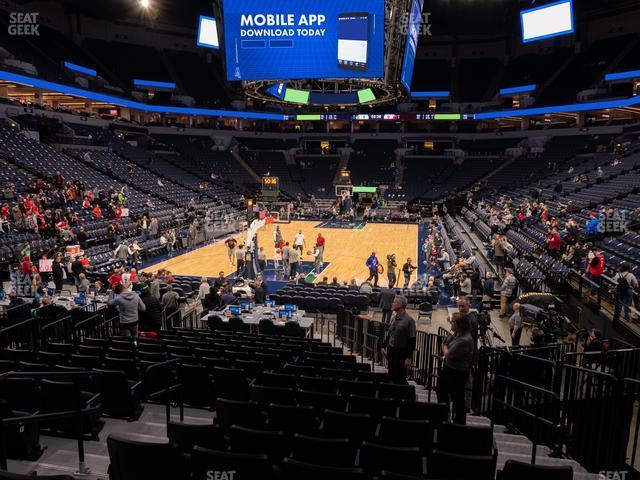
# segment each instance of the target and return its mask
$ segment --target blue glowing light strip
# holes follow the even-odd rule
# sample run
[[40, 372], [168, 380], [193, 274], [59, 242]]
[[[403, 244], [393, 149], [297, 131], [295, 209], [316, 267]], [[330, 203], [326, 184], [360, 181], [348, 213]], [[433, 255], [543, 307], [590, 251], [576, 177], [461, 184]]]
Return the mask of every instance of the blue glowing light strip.
[[139, 79], [133, 79], [134, 86], [141, 87], [152, 87], [159, 88], [168, 89], [172, 90], [176, 88], [176, 84], [171, 82], [164, 82], [147, 80]]
[[220, 110], [153, 105], [149, 105], [139, 102], [125, 99], [109, 95], [47, 81], [6, 71], [0, 70], [0, 80], [18, 83], [29, 86], [76, 96], [92, 100], [104, 102], [139, 110], [157, 113], [166, 113], [190, 115], [197, 115], [215, 117], [225, 117], [249, 119], [278, 120], [287, 120], [286, 116], [281, 114], [274, 114], [258, 112], [244, 112]]
[[528, 85], [526, 85], [514, 87], [512, 87], [500, 89], [499, 94], [501, 95], [505, 95], [519, 93], [534, 91], [536, 90], [537, 86], [538, 85], [532, 84]]
[[411, 98], [419, 99], [442, 98], [446, 98], [450, 97], [450, 91], [425, 91], [421, 92], [411, 92]]
[[605, 75], [605, 81], [612, 81], [616, 80], [627, 79], [640, 78], [640, 70], [636, 70], [632, 71], [618, 72]]
[[66, 61], [65, 60], [64, 65], [67, 69], [75, 71], [91, 76], [97, 76], [97, 71], [89, 68], [85, 67]]
[[495, 119], [507, 117], [519, 117], [560, 113], [568, 113], [584, 111], [598, 110], [629, 107], [640, 104], [640, 96], [622, 99], [608, 100], [576, 104], [559, 105], [546, 107], [507, 110], [491, 112], [478, 113], [474, 115], [475, 120], [491, 119]]

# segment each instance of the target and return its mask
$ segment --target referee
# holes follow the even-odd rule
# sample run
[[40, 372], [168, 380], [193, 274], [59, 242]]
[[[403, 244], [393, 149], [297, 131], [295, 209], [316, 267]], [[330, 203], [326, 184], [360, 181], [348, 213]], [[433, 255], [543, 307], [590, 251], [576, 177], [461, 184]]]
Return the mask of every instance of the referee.
[[383, 353], [387, 359], [389, 373], [394, 384], [407, 384], [407, 369], [411, 367], [413, 354], [416, 342], [416, 321], [405, 311], [409, 300], [404, 296], [399, 295], [394, 298], [392, 305], [392, 309], [395, 315], [392, 319], [385, 345], [383, 348]]

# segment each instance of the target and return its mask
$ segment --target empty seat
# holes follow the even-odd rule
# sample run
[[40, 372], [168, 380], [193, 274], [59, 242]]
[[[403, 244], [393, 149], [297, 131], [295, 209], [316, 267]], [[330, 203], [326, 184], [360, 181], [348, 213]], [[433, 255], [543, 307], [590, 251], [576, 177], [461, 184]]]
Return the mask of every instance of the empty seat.
[[188, 470], [183, 456], [178, 448], [167, 441], [149, 442], [138, 441], [135, 435], [115, 434], [110, 434], [107, 440], [110, 462], [109, 472], [111, 480], [156, 480], [160, 478], [167, 478], [183, 480], [188, 479]]
[[491, 426], [476, 426], [460, 425], [449, 423], [444, 423], [438, 427], [438, 431], [436, 447], [438, 450], [465, 455], [492, 455], [494, 446], [493, 430]]
[[396, 417], [396, 413], [397, 409], [396, 405], [392, 399], [383, 399], [354, 395], [350, 395], [348, 405], [348, 413], [365, 413], [370, 414], [373, 418], [378, 419], [382, 418], [383, 416]]
[[343, 438], [349, 438], [352, 443], [357, 446], [363, 441], [373, 439], [377, 425], [376, 421], [368, 414], [364, 413], [347, 413], [330, 410], [324, 412], [321, 428], [322, 433], [328, 437]]
[[380, 383], [377, 389], [379, 398], [390, 398], [397, 402], [402, 400], [411, 401], [415, 401], [416, 397], [415, 390], [415, 386], [411, 385], [402, 385], [390, 383]]
[[328, 409], [338, 411], [344, 411], [347, 402], [337, 394], [317, 392], [313, 392], [305, 390], [298, 390], [298, 403], [301, 405], [309, 405], [315, 408], [317, 414], [320, 414]]
[[371, 474], [377, 474], [384, 470], [405, 474], [419, 476], [423, 474], [423, 456], [419, 448], [415, 447], [394, 447], [377, 444], [365, 441], [361, 445], [358, 466]]
[[355, 466], [356, 452], [355, 446], [350, 442], [348, 438], [332, 438], [316, 437], [299, 434], [294, 434], [292, 445], [291, 458], [305, 462], [320, 462], [324, 465], [336, 467], [351, 467]]
[[476, 456], [451, 453], [434, 450], [429, 457], [427, 468], [427, 473], [429, 477], [444, 480], [465, 480], [471, 478], [475, 480], [491, 480], [495, 479], [496, 458], [492, 456]]
[[540, 479], [549, 480], [573, 480], [573, 470], [570, 465], [560, 466], [556, 466], [534, 465], [510, 459], [505, 462], [500, 478], [503, 480], [536, 480]]
[[448, 406], [444, 403], [432, 403], [409, 401], [401, 401], [398, 412], [399, 418], [407, 419], [428, 420], [431, 424], [436, 425], [446, 422], [448, 418]]
[[267, 409], [268, 415], [268, 427], [271, 429], [284, 431], [286, 433], [291, 434], [295, 433], [312, 434], [316, 432], [318, 428], [318, 423], [315, 412], [312, 406], [299, 406], [270, 404]]
[[323, 465], [319, 465], [300, 461], [290, 458], [285, 458], [282, 467], [282, 480], [325, 480], [329, 479], [334, 480], [364, 480], [368, 477], [366, 477], [363, 469], [352, 467], [334, 467]]
[[236, 368], [227, 368], [215, 367], [213, 370], [214, 385], [217, 396], [226, 399], [245, 400], [249, 400], [249, 385], [244, 371]]
[[190, 451], [197, 445], [205, 448], [214, 449], [224, 449], [224, 438], [222, 430], [219, 425], [211, 424], [192, 424], [181, 422], [176, 422], [170, 421], [167, 425], [167, 436], [170, 442], [177, 445], [183, 452]]
[[430, 423], [425, 420], [412, 420], [383, 417], [380, 423], [380, 427], [376, 438], [378, 443], [396, 446], [413, 446], [418, 447], [425, 453], [429, 452], [432, 448], [434, 436], [434, 431]]
[[231, 451], [243, 453], [256, 453], [268, 455], [273, 462], [278, 463], [289, 454], [290, 447], [289, 442], [290, 437], [286, 436], [284, 432], [271, 430], [254, 429], [233, 425], [229, 432]]
[[142, 410], [140, 403], [140, 392], [141, 382], [129, 381], [123, 371], [119, 371], [95, 369], [94, 371], [99, 374], [96, 379], [101, 396], [102, 412], [108, 415], [119, 418], [126, 418], [130, 420], [136, 420]]
[[[210, 450], [197, 446], [193, 448], [192, 459], [192, 470], [194, 479], [202, 480], [210, 478], [209, 473], [215, 471], [227, 472], [234, 471], [234, 480], [270, 480], [274, 478], [271, 461], [267, 455], [230, 452], [215, 450]], [[171, 478], [169, 477], [157, 477], [160, 478]]]
[[259, 385], [250, 385], [250, 400], [258, 403], [264, 406], [268, 405], [272, 403], [284, 405], [288, 404], [290, 405], [294, 405], [296, 401], [295, 393], [293, 389], [280, 387], [270, 387]]
[[363, 396], [372, 396], [372, 397], [376, 395], [376, 385], [372, 382], [363, 381], [345, 380], [338, 380], [338, 392], [342, 395], [347, 397], [352, 394]]
[[254, 402], [234, 400], [219, 398], [216, 401], [216, 416], [217, 420], [224, 432], [228, 432], [233, 424], [250, 428], [264, 428], [265, 420], [261, 412], [260, 406]]

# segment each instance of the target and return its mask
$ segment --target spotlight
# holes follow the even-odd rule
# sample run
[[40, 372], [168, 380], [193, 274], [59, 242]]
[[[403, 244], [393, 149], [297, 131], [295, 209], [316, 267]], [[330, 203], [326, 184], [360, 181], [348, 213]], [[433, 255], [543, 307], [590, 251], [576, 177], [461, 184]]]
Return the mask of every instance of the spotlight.
[[139, 0], [139, 2], [138, 2], [140, 6], [141, 7], [145, 9], [149, 8], [150, 6], [150, 0]]

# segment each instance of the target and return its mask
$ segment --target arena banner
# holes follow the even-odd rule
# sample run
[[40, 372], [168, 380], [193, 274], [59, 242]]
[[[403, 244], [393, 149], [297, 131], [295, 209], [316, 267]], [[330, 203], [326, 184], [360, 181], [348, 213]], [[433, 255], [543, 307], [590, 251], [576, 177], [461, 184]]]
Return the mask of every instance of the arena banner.
[[329, 0], [320, 2], [312, 0], [223, 0], [224, 36], [228, 80], [256, 80], [316, 78], [382, 78], [384, 73], [384, 0]]

